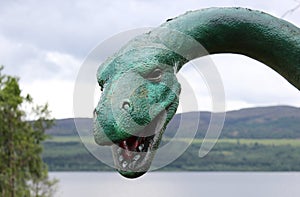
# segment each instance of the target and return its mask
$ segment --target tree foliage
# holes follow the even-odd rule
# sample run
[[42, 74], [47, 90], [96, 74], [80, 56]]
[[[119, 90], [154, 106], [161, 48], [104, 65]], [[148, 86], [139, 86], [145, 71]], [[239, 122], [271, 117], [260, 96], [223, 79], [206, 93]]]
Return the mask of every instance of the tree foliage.
[[[31, 107], [34, 106], [30, 95], [24, 96], [21, 95], [18, 78], [2, 74], [3, 67], [0, 67], [0, 193], [2, 197], [36, 196], [51, 196], [52, 190], [57, 180], [49, 181], [47, 167], [41, 158], [41, 154], [43, 150], [41, 142], [43, 142], [47, 137], [44, 131], [52, 126], [53, 120], [49, 119], [48, 105]], [[24, 111], [24, 106], [30, 106], [32, 112]], [[35, 118], [33, 121], [29, 121], [29, 115]]]

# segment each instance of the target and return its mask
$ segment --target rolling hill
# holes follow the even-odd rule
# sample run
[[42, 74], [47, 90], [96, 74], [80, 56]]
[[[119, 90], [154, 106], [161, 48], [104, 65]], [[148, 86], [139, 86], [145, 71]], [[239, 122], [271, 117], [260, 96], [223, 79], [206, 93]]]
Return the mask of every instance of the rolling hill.
[[[268, 139], [273, 138], [277, 139], [284, 138], [300, 138], [300, 108], [285, 106], [273, 106], [271, 107], [266, 107], [250, 108], [227, 112], [224, 126], [221, 134], [221, 138], [235, 138]], [[210, 122], [211, 112], [189, 112], [184, 114], [176, 114], [169, 124], [165, 134], [166, 136], [171, 137], [175, 134], [175, 132], [179, 125], [182, 116], [186, 117], [183, 128], [187, 130], [191, 129], [191, 123], [197, 121], [197, 118], [200, 117], [199, 125], [196, 138], [203, 138]], [[54, 127], [46, 131], [47, 134], [54, 136], [76, 136], [78, 135], [73, 117], [69, 119], [62, 119], [56, 120]], [[88, 131], [92, 129], [92, 119], [86, 118], [80, 118], [75, 121], [81, 123], [81, 129]]]
[[[221, 135], [221, 137], [211, 151], [203, 158], [198, 157], [199, 150], [202, 142], [202, 139], [209, 124], [211, 112], [191, 112], [183, 114], [178, 114], [174, 116], [165, 133], [166, 138], [162, 140], [162, 144], [167, 143], [176, 132], [182, 116], [188, 117], [184, 120], [183, 130], [191, 130], [191, 123], [195, 122], [200, 114], [199, 126], [196, 138], [193, 142], [183, 154], [173, 162], [160, 170], [175, 171], [179, 170], [192, 171], [300, 171], [300, 108], [285, 106], [276, 106], [274, 107], [265, 107], [245, 109], [227, 112], [224, 126]], [[56, 120], [56, 125], [46, 132], [54, 137], [45, 141], [44, 146], [43, 159], [48, 165], [50, 171], [93, 171], [114, 170], [95, 158], [85, 147], [78, 135], [76, 127], [73, 119]], [[92, 127], [92, 119], [85, 118], [75, 119], [81, 126], [82, 131], [91, 131]]]

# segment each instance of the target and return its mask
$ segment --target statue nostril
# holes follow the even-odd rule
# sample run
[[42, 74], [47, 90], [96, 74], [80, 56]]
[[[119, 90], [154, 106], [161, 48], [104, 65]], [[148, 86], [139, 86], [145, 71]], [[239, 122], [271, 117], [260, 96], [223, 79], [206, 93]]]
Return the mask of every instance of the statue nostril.
[[130, 105], [129, 101], [124, 101], [122, 105], [122, 108], [125, 110], [129, 110], [130, 106]]

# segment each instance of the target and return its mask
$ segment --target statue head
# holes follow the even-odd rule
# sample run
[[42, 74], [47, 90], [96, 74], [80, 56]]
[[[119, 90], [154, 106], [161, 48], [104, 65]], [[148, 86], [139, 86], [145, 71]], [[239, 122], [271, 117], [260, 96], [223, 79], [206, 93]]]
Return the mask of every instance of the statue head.
[[184, 59], [171, 51], [163, 48], [151, 47], [131, 47], [138, 42], [138, 38], [125, 47], [112, 57], [104, 62], [99, 68], [97, 75], [97, 79], [102, 91], [101, 98], [94, 112], [94, 137], [97, 144], [102, 145], [112, 146], [113, 157], [116, 169], [125, 177], [134, 178], [143, 174], [149, 169], [152, 160], [161, 140], [162, 135], [168, 123], [174, 115], [177, 109], [179, 101], [180, 85], [177, 80], [176, 75], [176, 63], [172, 60]]

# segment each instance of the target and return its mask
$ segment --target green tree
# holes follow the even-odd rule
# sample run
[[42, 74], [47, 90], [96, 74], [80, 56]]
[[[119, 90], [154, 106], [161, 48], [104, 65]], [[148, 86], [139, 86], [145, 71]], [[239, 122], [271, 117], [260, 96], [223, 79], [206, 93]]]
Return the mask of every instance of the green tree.
[[[1, 65], [0, 70], [0, 193], [2, 197], [45, 196], [53, 195], [52, 194], [43, 193], [40, 189], [36, 191], [37, 185], [45, 191], [50, 191], [47, 193], [51, 193], [54, 186], [57, 181], [55, 180], [49, 180], [48, 175], [47, 167], [41, 158], [41, 154], [43, 150], [41, 143], [46, 139], [45, 129], [49, 128], [53, 125], [53, 120], [49, 119], [48, 105], [32, 107], [32, 111], [30, 113], [23, 110], [24, 106], [33, 106], [32, 98], [28, 95], [24, 97], [22, 96], [18, 81], [18, 78], [2, 74], [3, 67]], [[34, 117], [34, 121], [28, 121], [29, 116]]]

